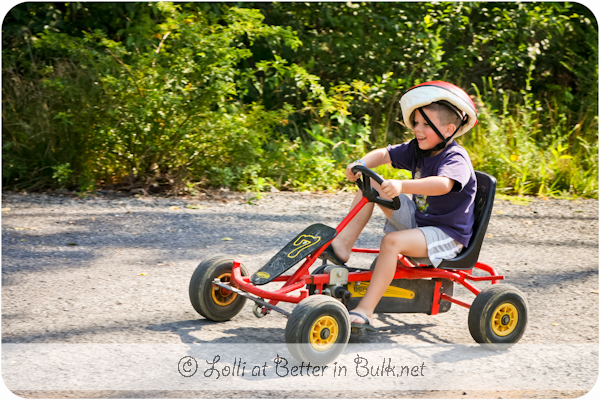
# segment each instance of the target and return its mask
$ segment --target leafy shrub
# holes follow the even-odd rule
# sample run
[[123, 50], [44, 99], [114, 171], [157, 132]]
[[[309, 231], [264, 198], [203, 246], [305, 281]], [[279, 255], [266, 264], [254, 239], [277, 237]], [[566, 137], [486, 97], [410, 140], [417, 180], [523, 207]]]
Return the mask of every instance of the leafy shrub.
[[519, 100], [516, 95], [511, 96], [507, 93], [498, 93], [492, 85], [491, 80], [484, 81], [485, 94], [475, 86], [478, 94], [479, 124], [461, 141], [471, 156], [474, 167], [492, 174], [498, 179], [498, 185], [503, 191], [520, 195], [530, 195], [571, 197], [575, 195], [587, 197], [598, 197], [598, 141], [589, 142], [580, 136], [581, 124], [569, 130], [564, 117], [549, 128], [544, 128], [539, 122], [545, 110], [538, 104], [531, 101], [532, 96], [527, 93]]
[[[165, 188], [192, 193], [200, 186], [227, 186], [238, 190], [265, 191], [272, 186], [297, 190], [327, 190], [345, 187], [344, 166], [374, 148], [408, 140], [412, 135], [402, 124], [398, 99], [410, 86], [431, 79], [447, 79], [468, 90], [480, 106], [480, 124], [461, 141], [470, 152], [476, 168], [495, 174], [506, 193], [597, 197], [598, 144], [598, 28], [593, 14], [578, 3], [480, 3], [452, 2], [430, 3], [241, 3], [236, 7], [223, 3], [22, 3], [12, 9], [3, 24], [3, 186], [27, 190], [64, 186], [85, 193], [100, 185], [121, 184], [127, 187]], [[381, 167], [386, 176], [404, 177], [407, 173]]]

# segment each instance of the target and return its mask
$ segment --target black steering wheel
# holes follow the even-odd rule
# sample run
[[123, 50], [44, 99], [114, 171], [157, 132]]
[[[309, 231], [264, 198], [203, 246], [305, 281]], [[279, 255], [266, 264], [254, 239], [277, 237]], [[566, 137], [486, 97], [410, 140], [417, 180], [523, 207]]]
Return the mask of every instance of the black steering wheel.
[[378, 204], [393, 210], [398, 210], [401, 205], [399, 197], [395, 197], [391, 200], [381, 198], [379, 192], [371, 186], [370, 178], [381, 185], [384, 180], [381, 176], [372, 170], [362, 165], [355, 165], [352, 169], [353, 173], [361, 172], [363, 176], [356, 181], [357, 186], [361, 189], [363, 196], [367, 198], [371, 202]]

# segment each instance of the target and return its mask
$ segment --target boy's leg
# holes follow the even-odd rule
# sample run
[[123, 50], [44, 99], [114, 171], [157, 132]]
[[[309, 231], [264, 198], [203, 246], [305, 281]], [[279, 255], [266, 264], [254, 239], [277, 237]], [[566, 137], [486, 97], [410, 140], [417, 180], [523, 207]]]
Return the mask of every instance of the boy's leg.
[[[342, 261], [347, 262], [350, 256], [352, 248], [358, 237], [368, 222], [372, 214], [374, 207], [374, 203], [368, 202], [336, 237], [331, 244], [336, 254]], [[356, 206], [363, 196], [362, 191], [358, 190], [352, 203], [350, 209], [351, 210]], [[371, 183], [373, 188], [379, 192], [380, 196], [385, 199], [390, 200], [388, 196], [383, 193], [379, 184], [373, 181]], [[392, 212], [393, 211], [385, 207], [380, 206], [387, 218], [390, 218]]]
[[[368, 202], [336, 237], [331, 244], [336, 254], [342, 261], [347, 262], [351, 254], [351, 250], [360, 234], [368, 222], [372, 214], [374, 207], [374, 203]], [[372, 180], [371, 185], [378, 192], [380, 197], [387, 200], [391, 200], [381, 189], [380, 185]], [[352, 203], [350, 209], [351, 210], [356, 206], [363, 196], [362, 191], [358, 190]], [[391, 209], [381, 206], [379, 206], [388, 220], [391, 216], [393, 211]]]
[[375, 308], [393, 279], [395, 272], [398, 258], [398, 254], [414, 257], [427, 257], [427, 244], [425, 236], [421, 230], [417, 229], [411, 229], [409, 230], [397, 231], [389, 233], [382, 239], [380, 251], [372, 277], [365, 295], [354, 310], [352, 310], [368, 317], [370, 321], [364, 321], [358, 316], [350, 315], [350, 321], [353, 323], [363, 323], [372, 321]]
[[[351, 253], [351, 250], [358, 237], [368, 222], [372, 214], [374, 207], [374, 203], [369, 202], [363, 207], [347, 225], [336, 237], [331, 244], [336, 254], [342, 261], [347, 262]], [[363, 196], [361, 191], [359, 190], [354, 198], [350, 208], [351, 211], [356, 206]]]

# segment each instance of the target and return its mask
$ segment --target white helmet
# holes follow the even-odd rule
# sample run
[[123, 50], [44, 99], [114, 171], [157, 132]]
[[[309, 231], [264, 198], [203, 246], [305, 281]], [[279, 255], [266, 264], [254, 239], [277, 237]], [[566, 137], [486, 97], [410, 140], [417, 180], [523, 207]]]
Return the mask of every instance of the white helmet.
[[[451, 108], [459, 115], [462, 122], [451, 137], [445, 140], [441, 135], [435, 126], [434, 129], [444, 142], [442, 149], [449, 139], [458, 137], [469, 131], [473, 127], [477, 124], [477, 110], [475, 104], [466, 92], [455, 85], [442, 81], [430, 81], [414, 86], [405, 93], [400, 100], [404, 123], [410, 128], [413, 129], [413, 121], [411, 121], [411, 116], [413, 112], [435, 102], [443, 103]], [[425, 119], [429, 118], [424, 115]]]

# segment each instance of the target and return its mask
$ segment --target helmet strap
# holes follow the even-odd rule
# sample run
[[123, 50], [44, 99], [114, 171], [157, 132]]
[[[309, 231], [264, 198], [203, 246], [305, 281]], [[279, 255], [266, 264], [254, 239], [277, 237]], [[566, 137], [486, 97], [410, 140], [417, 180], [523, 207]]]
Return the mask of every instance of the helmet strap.
[[468, 120], [468, 115], [465, 115], [462, 119], [460, 124], [455, 130], [452, 135], [447, 138], [444, 137], [438, 129], [432, 122], [429, 118], [424, 111], [422, 107], [417, 109], [423, 117], [427, 123], [431, 126], [434, 131], [440, 138], [443, 141], [431, 149], [427, 150], [421, 150], [417, 143], [416, 149], [417, 155], [420, 157], [430, 156], [429, 155], [432, 151], [436, 151], [444, 149], [449, 141], [451, 140], [458, 131]]

